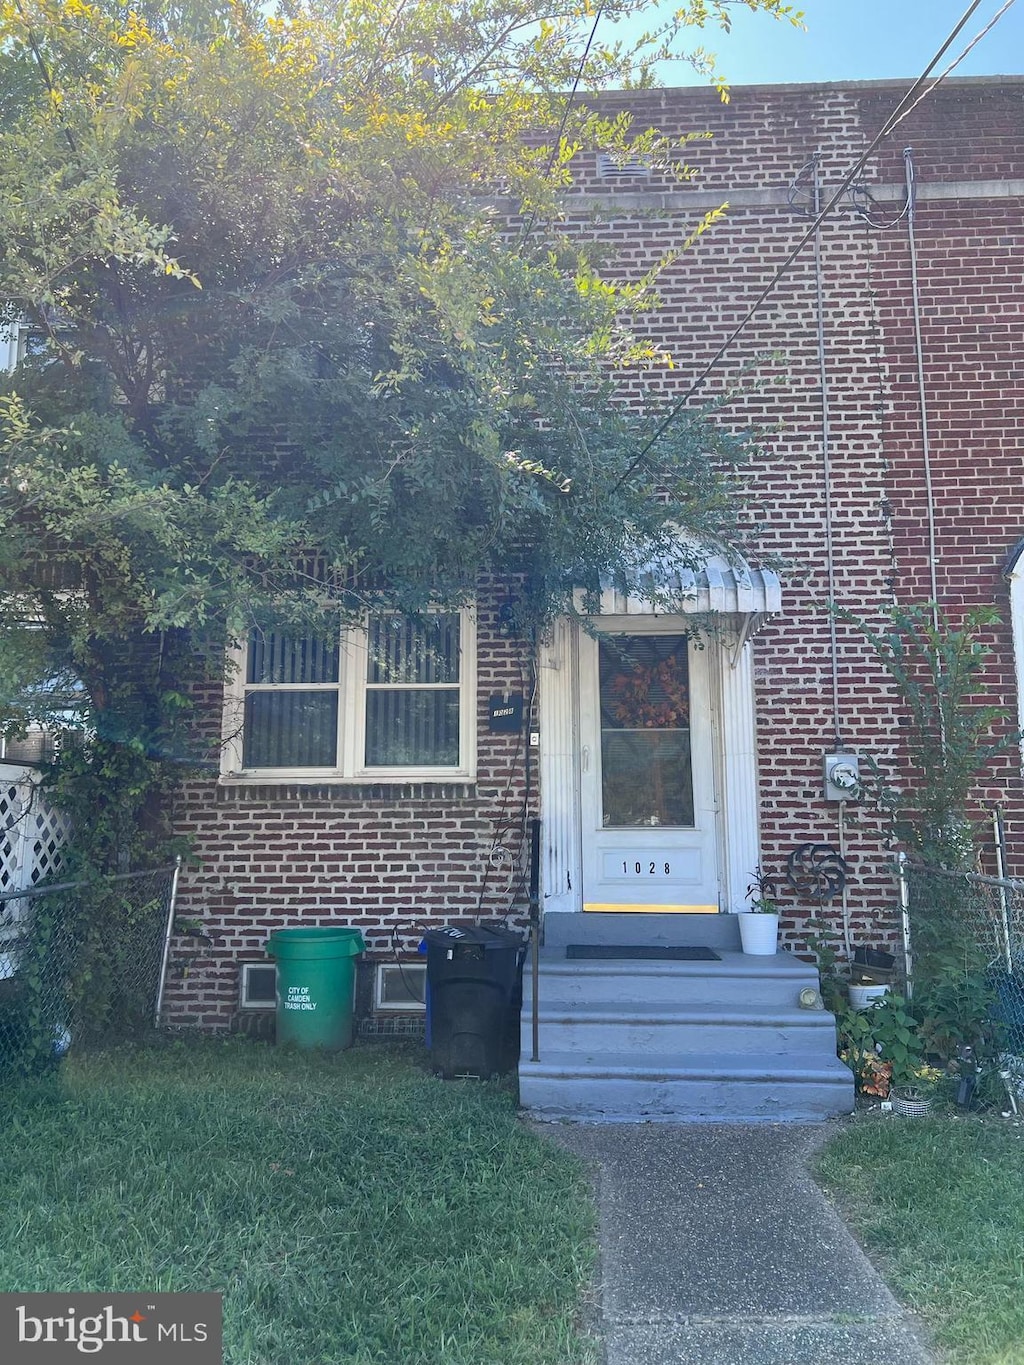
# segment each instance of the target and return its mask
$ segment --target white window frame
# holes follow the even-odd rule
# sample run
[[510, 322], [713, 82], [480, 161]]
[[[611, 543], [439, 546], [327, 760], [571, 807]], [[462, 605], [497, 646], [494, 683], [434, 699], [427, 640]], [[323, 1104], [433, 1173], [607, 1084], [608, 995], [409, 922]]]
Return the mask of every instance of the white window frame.
[[[426, 964], [424, 959], [415, 962], [403, 961], [404, 962], [377, 963], [375, 974], [374, 1009], [377, 1013], [426, 1013]], [[414, 973], [422, 977], [424, 989], [424, 1001], [389, 1001], [385, 998], [384, 977], [391, 973], [408, 975]]]
[[455, 613], [460, 619], [459, 716], [459, 763], [455, 765], [411, 766], [367, 766], [365, 762], [365, 739], [368, 645], [366, 626], [345, 627], [341, 633], [339, 677], [337, 684], [287, 685], [298, 691], [335, 690], [339, 693], [337, 767], [249, 768], [243, 767], [243, 738], [246, 685], [247, 642], [236, 643], [229, 653], [229, 666], [226, 680], [221, 753], [221, 782], [257, 781], [261, 783], [306, 781], [322, 783], [394, 784], [421, 781], [472, 781], [476, 774], [477, 706], [476, 631], [475, 612], [469, 607]]
[[15, 321], [0, 324], [0, 369], [9, 372], [13, 372], [21, 358], [23, 350], [22, 331], [22, 325]]
[[[47, 333], [40, 328], [24, 320], [15, 319], [0, 323], [0, 369], [11, 373], [25, 360], [32, 337], [37, 337], [45, 344], [47, 340]], [[60, 330], [66, 330], [66, 326]]]
[[239, 963], [239, 1008], [248, 1011], [273, 1011], [276, 1006], [276, 1000], [267, 1001], [253, 998], [251, 993], [250, 978], [252, 970], [271, 971], [275, 976], [275, 996], [276, 994], [276, 963], [264, 961], [244, 961]]

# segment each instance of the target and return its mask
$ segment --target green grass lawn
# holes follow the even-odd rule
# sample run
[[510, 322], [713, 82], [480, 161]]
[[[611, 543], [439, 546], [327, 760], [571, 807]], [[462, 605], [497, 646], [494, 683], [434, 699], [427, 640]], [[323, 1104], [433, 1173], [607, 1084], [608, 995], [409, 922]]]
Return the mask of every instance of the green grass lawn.
[[867, 1119], [850, 1125], [828, 1143], [819, 1158], [818, 1175], [874, 1257], [894, 1292], [927, 1323], [946, 1360], [957, 1365], [1024, 1365], [1024, 1129], [1002, 1120], [950, 1117], [921, 1120]]
[[591, 1271], [595, 1215], [582, 1171], [572, 1158], [534, 1137], [516, 1118], [513, 1099], [498, 1086], [442, 1082], [425, 1075], [411, 1052], [366, 1045], [334, 1058], [301, 1055], [234, 1040], [111, 1052], [66, 1060], [55, 1082], [19, 1085], [0, 1094], [0, 1291], [218, 1291], [224, 1294], [225, 1360], [229, 1365], [570, 1365], [594, 1359], [593, 1346], [578, 1332], [578, 1307]]

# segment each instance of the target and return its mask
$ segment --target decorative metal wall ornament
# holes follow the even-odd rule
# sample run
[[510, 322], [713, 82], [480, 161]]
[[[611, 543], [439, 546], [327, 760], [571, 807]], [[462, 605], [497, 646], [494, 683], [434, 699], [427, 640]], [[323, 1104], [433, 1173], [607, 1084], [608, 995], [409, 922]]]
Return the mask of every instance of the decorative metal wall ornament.
[[848, 864], [836, 848], [828, 844], [804, 843], [796, 847], [787, 858], [787, 882], [802, 898], [823, 904], [840, 894], [846, 884], [848, 875]]

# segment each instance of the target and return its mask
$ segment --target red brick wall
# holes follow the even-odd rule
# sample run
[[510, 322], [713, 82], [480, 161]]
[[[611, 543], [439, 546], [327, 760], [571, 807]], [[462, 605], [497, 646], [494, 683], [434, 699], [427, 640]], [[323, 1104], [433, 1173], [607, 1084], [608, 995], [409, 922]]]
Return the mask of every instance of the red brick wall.
[[[986, 637], [993, 650], [986, 679], [1014, 715], [1016, 702], [1007, 596], [1000, 565], [1024, 531], [1021, 428], [1024, 370], [1021, 336], [1024, 154], [1020, 138], [1024, 82], [956, 81], [937, 90], [873, 153], [862, 174], [876, 195], [875, 222], [889, 225], [903, 207], [904, 147], [911, 147], [919, 190], [915, 219], [939, 602], [954, 623], [972, 605], [995, 604], [1004, 621]], [[855, 938], [893, 941], [898, 933], [886, 820], [869, 799], [841, 810], [821, 797], [822, 754], [833, 745], [832, 652], [827, 613], [825, 458], [813, 247], [810, 243], [703, 386], [707, 398], [741, 390], [723, 409], [727, 422], [762, 428], [764, 453], [749, 478], [750, 518], [764, 548], [785, 560], [785, 611], [756, 638], [762, 848], [766, 868], [779, 872], [795, 845], [811, 841], [845, 846], [851, 869], [847, 906]], [[674, 191], [667, 177], [611, 183], [581, 176], [577, 192], [605, 201], [599, 235], [615, 247], [623, 270], [638, 277], [687, 237], [705, 207], [731, 200], [728, 217], [663, 272], [653, 335], [674, 355], [675, 367], [632, 377], [632, 394], [674, 401], [687, 392], [809, 225], [785, 198], [816, 151], [826, 201], [899, 101], [906, 86], [873, 83], [849, 87], [760, 87], [735, 90], [728, 107], [701, 90], [621, 96], [642, 127], [655, 122], [677, 133], [708, 126], [715, 138], [689, 143], [685, 157], [700, 175]], [[928, 522], [906, 220], [876, 229], [863, 221], [844, 198], [820, 234], [836, 602], [877, 628], [889, 603], [914, 604], [929, 599]], [[896, 692], [858, 630], [840, 620], [834, 628], [842, 745], [873, 759], [895, 785], [909, 786]], [[977, 791], [979, 817], [997, 800], [1007, 809], [1012, 872], [1024, 873], [1024, 821], [1018, 751], [1013, 747], [988, 770]], [[790, 894], [786, 937], [798, 945], [809, 909]], [[979, 181], [1017, 179], [981, 199]], [[810, 207], [805, 178], [798, 186], [797, 207]], [[948, 186], [961, 181], [973, 184], [952, 199]], [[842, 917], [836, 901], [827, 916], [838, 927]]]
[[[937, 90], [901, 125], [878, 159], [878, 177], [897, 181], [904, 172], [903, 148], [910, 147], [919, 190], [914, 227], [929, 457], [937, 598], [945, 615], [957, 623], [970, 608], [993, 605], [1003, 619], [984, 636], [992, 651], [985, 677], [993, 696], [1011, 713], [1002, 733], [1015, 729], [1017, 703], [1005, 561], [1024, 530], [1024, 352], [1021, 345], [1024, 314], [1024, 204], [1022, 200], [1024, 84], [1018, 80], [954, 82]], [[872, 282], [876, 293], [886, 388], [883, 434], [894, 535], [896, 593], [902, 603], [932, 598], [929, 558], [929, 508], [913, 320], [914, 305], [908, 228], [905, 223], [879, 234]], [[1013, 745], [991, 765], [977, 787], [977, 816], [983, 821], [996, 802], [1006, 807], [1011, 873], [1024, 873], [1024, 821], [1019, 750]], [[865, 125], [873, 132], [887, 114], [888, 92], [867, 89], [862, 96]], [[983, 845], [987, 871], [994, 871], [987, 823]]]
[[[484, 710], [488, 693], [522, 685], [517, 650], [499, 635], [493, 604], [481, 610], [479, 779], [473, 788], [402, 790], [219, 789], [213, 781], [190, 788], [181, 803], [180, 828], [194, 837], [197, 865], [183, 880], [182, 913], [200, 917], [216, 941], [189, 963], [175, 944], [180, 972], [170, 994], [182, 1013], [209, 1026], [226, 1025], [234, 1006], [237, 956], [259, 956], [268, 931], [288, 923], [328, 920], [362, 927], [375, 954], [387, 953], [395, 927], [400, 945], [414, 946], [421, 919], [502, 916], [511, 904], [506, 864], [486, 876], [495, 840], [518, 856], [523, 796], [522, 754], [515, 738], [487, 734]], [[990, 632], [989, 681], [1013, 711], [1016, 703], [1003, 559], [1024, 533], [1020, 431], [1024, 388], [1021, 179], [1023, 80], [949, 82], [927, 98], [871, 158], [863, 174], [878, 198], [874, 217], [888, 224], [901, 209], [905, 146], [912, 147], [919, 189], [915, 223], [940, 602], [954, 621], [971, 605], [995, 604], [1005, 621]], [[726, 397], [723, 420], [761, 430], [763, 451], [749, 475], [749, 522], [764, 549], [784, 559], [785, 609], [755, 638], [763, 862], [774, 873], [804, 841], [844, 845], [852, 869], [846, 906], [855, 940], [893, 943], [898, 933], [886, 820], [869, 799], [841, 809], [822, 798], [822, 755], [834, 746], [832, 633], [827, 613], [825, 462], [813, 251], [809, 245], [702, 389], [702, 397]], [[902, 95], [904, 85], [872, 83], [847, 87], [736, 88], [727, 107], [708, 91], [640, 92], [611, 100], [675, 134], [710, 127], [716, 136], [689, 144], [687, 158], [700, 175], [684, 187], [664, 176], [614, 183], [597, 180], [585, 156], [574, 193], [581, 213], [569, 223], [612, 244], [623, 272], [638, 277], [686, 238], [707, 205], [733, 201], [727, 219], [665, 270], [651, 332], [674, 356], [676, 365], [628, 376], [625, 391], [637, 399], [674, 401], [685, 393], [808, 226], [785, 196], [816, 151], [825, 195], [830, 195]], [[870, 227], [843, 200], [821, 233], [835, 594], [838, 603], [877, 627], [889, 603], [920, 603], [929, 597], [928, 530], [907, 226]], [[845, 747], [872, 758], [893, 782], [905, 784], [899, 710], [893, 687], [858, 630], [841, 620], [835, 627], [840, 736]], [[1009, 751], [978, 786], [979, 808], [998, 800], [1007, 809], [1012, 873], [1024, 876], [1024, 808], [1017, 751]], [[788, 892], [785, 935], [798, 946], [810, 908]], [[948, 197], [953, 183], [1015, 179], [1012, 185]], [[594, 226], [581, 210], [598, 195], [603, 219]], [[838, 900], [826, 912], [833, 925], [842, 922]]]
[[[478, 606], [478, 750], [476, 783], [425, 783], [396, 786], [218, 785], [215, 779], [188, 787], [180, 802], [176, 827], [192, 840], [193, 857], [182, 878], [179, 914], [199, 919], [212, 943], [174, 939], [168, 994], [169, 1017], [216, 1028], [229, 1026], [237, 1005], [238, 961], [261, 958], [269, 932], [292, 925], [347, 925], [361, 929], [371, 957], [378, 960], [414, 953], [424, 923], [494, 920], [513, 912], [512, 923], [519, 923], [525, 906], [523, 837], [527, 802], [524, 750], [529, 735], [491, 734], [487, 727], [487, 697], [508, 690], [530, 693], [528, 649], [500, 633], [495, 600]], [[536, 793], [535, 751], [531, 756], [531, 786]], [[218, 698], [211, 697], [210, 715], [219, 716]]]

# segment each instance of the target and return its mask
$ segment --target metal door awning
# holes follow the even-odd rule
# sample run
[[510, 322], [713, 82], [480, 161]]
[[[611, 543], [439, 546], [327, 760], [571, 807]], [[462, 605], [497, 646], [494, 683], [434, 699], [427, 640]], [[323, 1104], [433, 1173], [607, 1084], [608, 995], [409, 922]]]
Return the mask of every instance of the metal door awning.
[[663, 566], [638, 575], [636, 587], [624, 592], [621, 586], [602, 584], [598, 614], [605, 616], [720, 613], [762, 616], [779, 612], [782, 608], [781, 580], [772, 569], [751, 567], [741, 560], [729, 560], [720, 555], [710, 555], [699, 567]]

